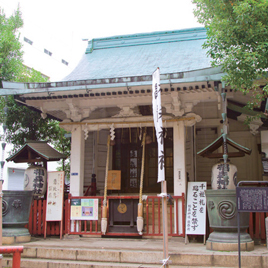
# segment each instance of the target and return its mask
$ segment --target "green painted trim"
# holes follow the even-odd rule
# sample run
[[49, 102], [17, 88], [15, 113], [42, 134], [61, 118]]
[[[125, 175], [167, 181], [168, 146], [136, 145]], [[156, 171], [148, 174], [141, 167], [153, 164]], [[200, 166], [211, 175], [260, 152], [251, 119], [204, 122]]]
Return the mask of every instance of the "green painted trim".
[[227, 108], [231, 109], [232, 110], [240, 113], [243, 114], [250, 116], [254, 116], [261, 115], [261, 118], [267, 119], [267, 117], [262, 113], [264, 112], [259, 112], [252, 110], [248, 109], [246, 106], [242, 107], [239, 106], [231, 103], [228, 103]]
[[99, 38], [93, 39], [88, 42], [88, 46], [86, 50], [86, 54], [92, 53], [94, 50], [112, 48], [133, 46], [146, 45], [165, 43], [187, 41], [204, 39], [205, 41], [207, 37], [206, 33], [206, 29], [203, 27], [195, 27], [197, 28], [192, 28], [180, 30], [145, 33], [117, 36], [103, 38]]
[[205, 151], [214, 144], [222, 138], [223, 138], [222, 135], [220, 136], [210, 144], [206, 147], [198, 152], [197, 151], [197, 155], [198, 155]]

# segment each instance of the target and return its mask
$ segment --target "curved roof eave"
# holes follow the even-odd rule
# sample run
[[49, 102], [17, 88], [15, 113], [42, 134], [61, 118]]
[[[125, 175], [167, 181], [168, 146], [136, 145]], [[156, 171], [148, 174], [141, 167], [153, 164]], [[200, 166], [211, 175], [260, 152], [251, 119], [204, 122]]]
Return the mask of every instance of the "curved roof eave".
[[[152, 84], [152, 79], [150, 74], [149, 76], [131, 77], [118, 78], [102, 79], [91, 79], [87, 80], [65, 81], [58, 82], [36, 83], [26, 83], [8, 82], [2, 81], [2, 87], [0, 93], [0, 95], [13, 95], [47, 93], [68, 91], [79, 90], [85, 90], [107, 88], [114, 88], [130, 86], [147, 86]], [[220, 67], [215, 68], [209, 68], [182, 73], [175, 74], [161, 74], [161, 84], [170, 84], [189, 83], [205, 81], [220, 81], [225, 74], [222, 72]]]

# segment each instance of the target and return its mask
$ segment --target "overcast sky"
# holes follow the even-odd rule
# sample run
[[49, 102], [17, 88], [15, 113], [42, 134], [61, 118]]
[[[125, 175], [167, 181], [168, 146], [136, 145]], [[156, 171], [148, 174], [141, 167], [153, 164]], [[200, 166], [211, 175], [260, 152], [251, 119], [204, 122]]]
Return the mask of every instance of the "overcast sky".
[[71, 52], [75, 58], [80, 58], [86, 47], [86, 42], [81, 39], [89, 39], [119, 35], [181, 29], [197, 27], [202, 26], [197, 21], [193, 14], [193, 10], [194, 6], [190, 0], [137, 0], [133, 1], [123, 0], [46, 0], [0, 0], [0, 5], [4, 10], [7, 15], [16, 8], [19, 2], [24, 22], [24, 28], [27, 32], [36, 37], [41, 36], [47, 39], [51, 39], [60, 44], [65, 44], [60, 48]]

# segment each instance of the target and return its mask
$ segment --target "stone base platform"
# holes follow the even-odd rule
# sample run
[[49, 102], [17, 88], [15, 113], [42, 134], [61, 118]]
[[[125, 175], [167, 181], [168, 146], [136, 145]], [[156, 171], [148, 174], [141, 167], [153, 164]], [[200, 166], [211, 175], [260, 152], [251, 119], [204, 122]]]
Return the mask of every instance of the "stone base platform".
[[[238, 237], [238, 233], [232, 232], [223, 232], [213, 231], [209, 236], [207, 241], [206, 242], [206, 249], [210, 250], [219, 251], [238, 251], [238, 241], [239, 241]], [[254, 242], [251, 238], [249, 234], [245, 232], [241, 232], [243, 233], [240, 233], [240, 250], [243, 251], [250, 251], [254, 250]]]
[[[207, 241], [206, 244], [206, 249], [210, 250], [219, 251], [238, 251], [238, 243], [229, 243], [213, 242]], [[254, 241], [250, 241], [252, 242], [246, 242], [240, 243], [240, 250], [243, 251], [250, 251], [254, 250]]]
[[2, 244], [5, 245], [11, 245], [17, 243], [21, 243], [30, 242], [31, 240], [31, 236], [15, 236], [11, 237], [2, 237]]
[[11, 245], [17, 243], [21, 243], [30, 242], [31, 240], [31, 236], [27, 228], [3, 228], [2, 231], [2, 244], [5, 245]]

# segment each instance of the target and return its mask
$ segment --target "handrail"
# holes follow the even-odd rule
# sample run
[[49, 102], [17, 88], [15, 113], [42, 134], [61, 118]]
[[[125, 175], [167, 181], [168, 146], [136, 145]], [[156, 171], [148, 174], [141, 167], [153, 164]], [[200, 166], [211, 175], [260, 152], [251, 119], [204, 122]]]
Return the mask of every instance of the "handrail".
[[268, 185], [268, 181], [240, 181], [239, 183], [238, 181], [237, 187], [239, 187], [243, 185], [244, 186], [253, 186], [251, 185], [256, 186], [261, 186], [259, 185], [264, 184]]
[[0, 249], [0, 253], [13, 253], [12, 266], [12, 268], [20, 268], [21, 256], [21, 252], [22, 254], [24, 246], [1, 246]]

